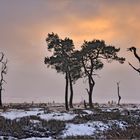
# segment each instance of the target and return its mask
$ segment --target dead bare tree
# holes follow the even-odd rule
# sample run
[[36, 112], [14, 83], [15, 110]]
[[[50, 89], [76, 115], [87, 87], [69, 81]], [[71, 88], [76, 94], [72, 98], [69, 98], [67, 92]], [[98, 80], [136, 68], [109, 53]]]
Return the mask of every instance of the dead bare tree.
[[[140, 64], [140, 57], [137, 53], [137, 49], [133, 46], [129, 48], [128, 47], [128, 51], [134, 52], [133, 53], [135, 57], [139, 62]], [[137, 68], [133, 66], [129, 61], [128, 63], [134, 70], [140, 74], [140, 68]]]
[[0, 52], [1, 56], [0, 61], [1, 63], [4, 57], [4, 53], [2, 52]]
[[121, 96], [120, 95], [120, 87], [119, 86], [120, 82], [117, 82], [117, 87], [118, 99], [118, 105], [120, 105]]
[[0, 64], [1, 62], [0, 76], [1, 74], [0, 85], [0, 107], [2, 107], [2, 96], [3, 84], [7, 82], [4, 80], [4, 75], [8, 74], [7, 73], [7, 62], [8, 62], [4, 55], [4, 53], [1, 53]]

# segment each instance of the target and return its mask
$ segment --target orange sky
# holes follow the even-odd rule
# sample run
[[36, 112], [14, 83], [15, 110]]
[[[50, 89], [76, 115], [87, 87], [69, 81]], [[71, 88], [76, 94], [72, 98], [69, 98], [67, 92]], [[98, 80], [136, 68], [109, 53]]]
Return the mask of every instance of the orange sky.
[[[102, 78], [96, 78], [96, 85], [94, 93], [94, 102], [106, 102], [109, 100], [117, 100], [116, 91], [116, 82], [121, 80], [121, 88], [122, 98], [124, 102], [139, 102], [140, 96], [139, 75], [128, 66], [128, 61], [132, 62], [135, 66], [140, 66], [134, 59], [132, 54], [125, 50], [132, 45], [138, 47], [138, 51], [140, 55], [140, 41], [139, 42], [140, 34], [140, 0], [119, 0], [115, 1], [111, 0], [62, 0], [38, 0], [23, 1], [15, 0], [10, 1], [8, 0], [0, 0], [0, 51], [4, 51], [9, 60], [9, 69], [7, 77], [7, 84], [5, 87], [5, 91], [3, 95], [5, 102], [17, 102], [30, 101], [34, 100], [38, 102], [50, 101], [54, 100], [63, 102], [62, 97], [64, 94], [64, 76], [58, 74], [53, 70], [47, 69], [43, 62], [44, 57], [47, 56], [45, 39], [48, 33], [55, 32], [62, 38], [69, 37], [74, 40], [75, 47], [79, 48], [84, 40], [101, 39], [105, 40], [106, 44], [110, 44], [121, 48], [120, 55], [126, 57], [126, 62], [123, 66], [115, 62], [111, 64], [107, 64], [103, 70], [99, 72]], [[79, 101], [87, 98], [85, 90], [86, 85], [80, 80], [75, 87], [75, 101]], [[56, 96], [58, 94], [61, 96]]]

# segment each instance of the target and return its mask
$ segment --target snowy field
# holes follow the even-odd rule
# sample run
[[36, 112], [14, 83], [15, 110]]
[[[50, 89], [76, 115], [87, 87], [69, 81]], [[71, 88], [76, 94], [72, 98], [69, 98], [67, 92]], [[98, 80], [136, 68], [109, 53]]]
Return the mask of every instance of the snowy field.
[[12, 140], [16, 139], [33, 140], [40, 140], [63, 139], [75, 139], [79, 138], [84, 139], [91, 138], [99, 139], [104, 138], [102, 139], [115, 138], [140, 138], [140, 123], [140, 104], [125, 104], [120, 106], [114, 105], [101, 104], [97, 106], [93, 109], [85, 109], [81, 107], [72, 109], [68, 112], [64, 109], [63, 105], [56, 105], [51, 106], [45, 105], [44, 106], [38, 105], [30, 106], [22, 105], [21, 109], [19, 104], [18, 108], [10, 106], [0, 110], [0, 139], [6, 139]]

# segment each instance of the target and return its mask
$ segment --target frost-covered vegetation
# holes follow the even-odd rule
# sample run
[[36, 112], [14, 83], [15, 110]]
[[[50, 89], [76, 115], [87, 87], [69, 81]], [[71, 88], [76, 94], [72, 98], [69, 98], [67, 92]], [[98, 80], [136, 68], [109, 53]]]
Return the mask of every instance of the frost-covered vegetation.
[[7, 106], [0, 110], [0, 133], [1, 139], [23, 139], [32, 140], [36, 139], [40, 140], [45, 139], [78, 139], [76, 138], [86, 139], [90, 138], [95, 139], [109, 139], [116, 138], [120, 139], [140, 138], [140, 105], [132, 104], [124, 104], [120, 106], [103, 104], [97, 105], [92, 109], [85, 109], [82, 107], [77, 107], [69, 111], [65, 111], [64, 104], [55, 104], [51, 105], [43, 104], [12, 104]]

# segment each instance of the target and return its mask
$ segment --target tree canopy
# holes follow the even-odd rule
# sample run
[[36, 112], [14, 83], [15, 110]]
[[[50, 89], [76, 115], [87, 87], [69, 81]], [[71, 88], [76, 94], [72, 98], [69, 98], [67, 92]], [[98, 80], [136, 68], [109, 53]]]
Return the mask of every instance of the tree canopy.
[[62, 39], [61, 40], [57, 34], [51, 33], [52, 34], [48, 34], [48, 36], [46, 40], [47, 44], [48, 51], [52, 51], [52, 55], [50, 56], [45, 57], [45, 65], [46, 63], [48, 67], [50, 67], [54, 69], [59, 73], [65, 74], [66, 83], [65, 90], [65, 105], [67, 110], [69, 109], [68, 106], [68, 85], [70, 85], [70, 89], [71, 93], [70, 98], [70, 107], [73, 107], [72, 103], [73, 97], [73, 83], [75, 83], [78, 79], [83, 77], [83, 76], [88, 78], [89, 89], [86, 89], [89, 96], [89, 105], [92, 109], [92, 94], [95, 83], [93, 76], [94, 76], [97, 70], [101, 70], [104, 66], [103, 60], [107, 60], [108, 63], [112, 62], [113, 60], [117, 61], [122, 64], [124, 63], [125, 59], [126, 58], [120, 57], [118, 55], [119, 50], [120, 52], [120, 48], [116, 48], [115, 46], [107, 45], [106, 46], [105, 41], [101, 40], [84, 41], [83, 45], [81, 46], [81, 50], [75, 50], [73, 40], [72, 40], [68, 38]]

